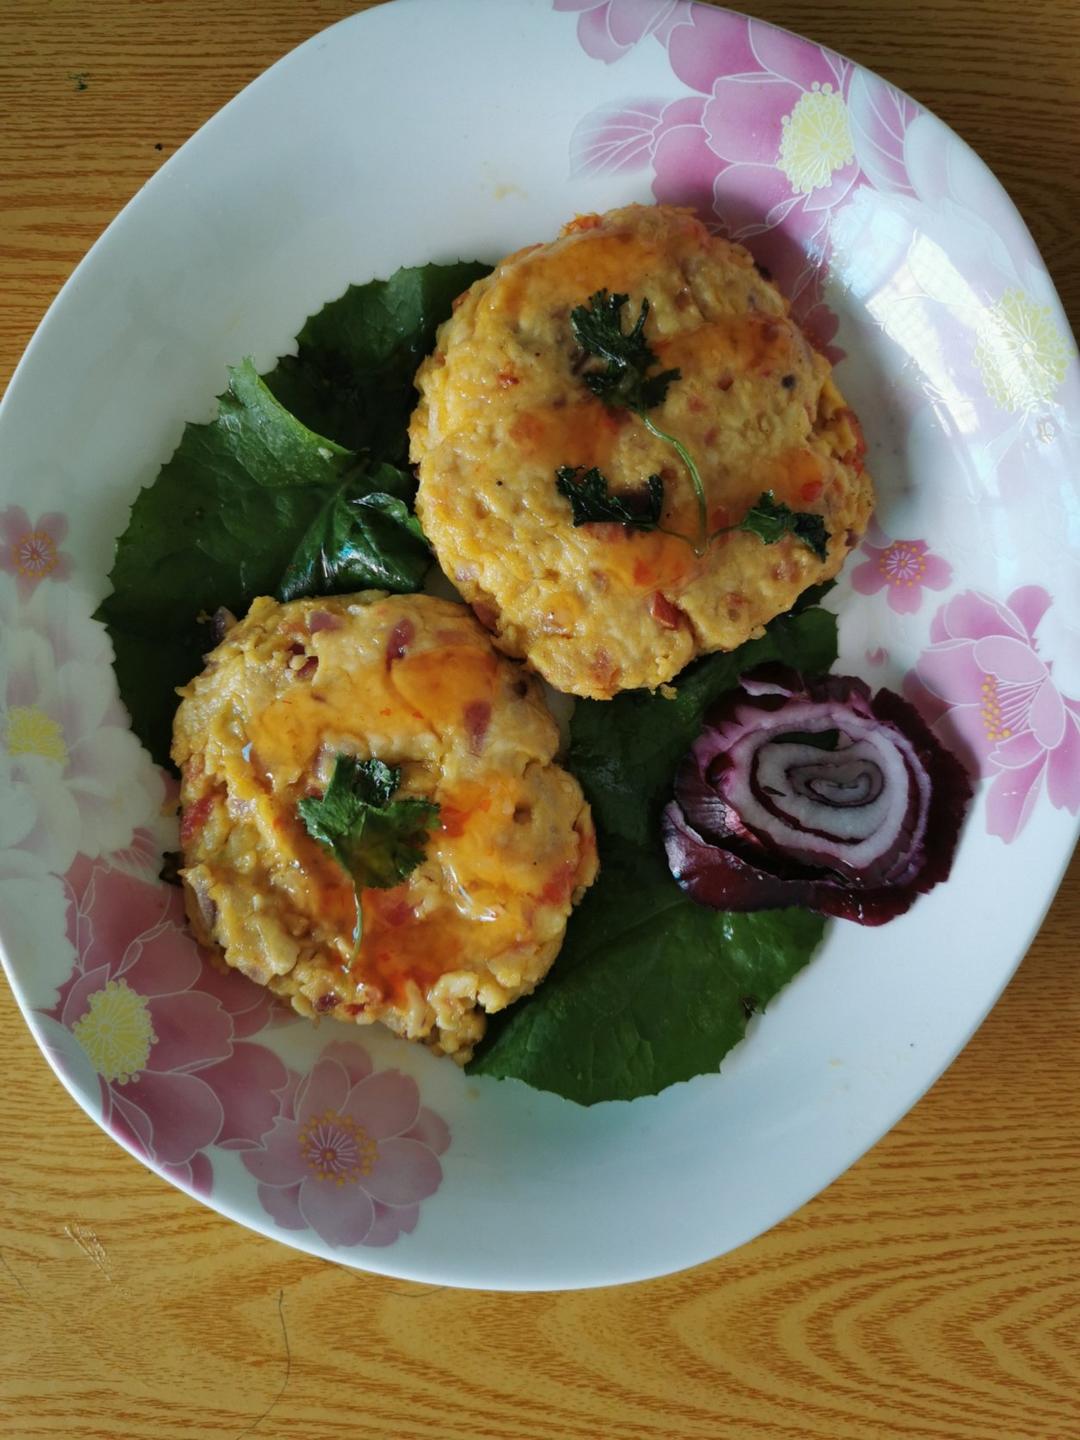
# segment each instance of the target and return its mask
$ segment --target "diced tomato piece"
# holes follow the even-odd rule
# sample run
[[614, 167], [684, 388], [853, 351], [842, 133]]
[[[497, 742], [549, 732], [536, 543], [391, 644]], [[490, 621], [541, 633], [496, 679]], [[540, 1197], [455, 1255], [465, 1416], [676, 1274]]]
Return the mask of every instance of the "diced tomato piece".
[[185, 807], [182, 813], [180, 825], [180, 838], [182, 847], [188, 845], [206, 824], [216, 799], [216, 792], [209, 791], [189, 806]]
[[478, 622], [489, 632], [493, 632], [497, 629], [498, 612], [494, 605], [486, 601], [478, 600], [472, 602], [471, 607]]
[[658, 590], [650, 597], [650, 613], [660, 626], [669, 629], [677, 629], [685, 618], [685, 613]]
[[553, 873], [541, 892], [540, 899], [549, 904], [562, 904], [566, 902], [573, 890], [577, 867], [576, 862], [564, 862]]
[[602, 222], [602, 218], [599, 214], [591, 213], [576, 216], [563, 227], [563, 234], [571, 234], [598, 228]]

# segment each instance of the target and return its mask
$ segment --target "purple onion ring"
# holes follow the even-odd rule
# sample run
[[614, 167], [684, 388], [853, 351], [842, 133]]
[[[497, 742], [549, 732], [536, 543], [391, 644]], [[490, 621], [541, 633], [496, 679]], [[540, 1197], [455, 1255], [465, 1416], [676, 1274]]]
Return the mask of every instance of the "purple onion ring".
[[749, 674], [707, 714], [705, 727], [676, 774], [674, 798], [663, 814], [663, 838], [672, 875], [695, 900], [722, 910], [749, 910], [797, 906], [871, 925], [881, 924], [908, 909], [917, 896], [947, 877], [972, 789], [964, 765], [941, 745], [912, 706], [890, 690], [871, 691], [861, 679], [836, 675], [809, 681], [783, 666], [767, 666]]

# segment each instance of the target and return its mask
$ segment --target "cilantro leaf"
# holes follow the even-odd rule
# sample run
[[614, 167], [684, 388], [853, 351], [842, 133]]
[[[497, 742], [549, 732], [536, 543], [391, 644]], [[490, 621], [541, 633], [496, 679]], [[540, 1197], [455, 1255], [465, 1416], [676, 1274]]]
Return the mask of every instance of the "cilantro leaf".
[[[623, 332], [621, 313], [629, 298], [626, 293], [613, 294], [602, 288], [591, 296], [588, 304], [575, 307], [570, 314], [571, 331], [585, 354], [604, 361], [603, 369], [586, 369], [582, 376], [587, 387], [611, 408], [626, 408], [638, 415], [649, 432], [672, 447], [685, 465], [695, 493], [698, 515], [697, 538], [684, 537], [701, 556], [707, 545], [707, 506], [703, 484], [695, 460], [680, 440], [657, 426], [646, 412], [664, 402], [670, 384], [681, 378], [681, 371], [675, 367], [650, 376], [647, 372], [660, 360], [647, 341], [643, 332], [650, 308], [648, 299], [644, 297], [638, 317], [630, 332]], [[655, 479], [659, 485], [659, 477], [649, 477], [650, 492]]]
[[623, 332], [621, 311], [630, 298], [627, 294], [612, 294], [603, 288], [591, 296], [587, 305], [577, 306], [571, 311], [570, 322], [574, 338], [586, 353], [604, 361], [604, 368], [584, 371], [583, 379], [588, 388], [609, 406], [627, 408], [639, 414], [662, 403], [671, 383], [682, 377], [677, 367], [649, 377], [646, 372], [660, 361], [643, 334], [649, 310], [649, 300], [643, 299], [638, 318], [629, 332]]
[[662, 513], [664, 494], [662, 478], [656, 474], [648, 476], [645, 493], [622, 496], [610, 492], [608, 480], [596, 466], [586, 470], [582, 467], [560, 466], [555, 473], [558, 492], [570, 501], [574, 527], [597, 522], [620, 523], [630, 529], [645, 531], [657, 528]]
[[738, 524], [727, 528], [756, 534], [766, 545], [774, 544], [787, 534], [792, 534], [812, 551], [822, 562], [826, 559], [829, 535], [823, 516], [812, 512], [793, 511], [785, 503], [776, 501], [772, 490], [761, 493], [758, 500]]
[[322, 797], [305, 797], [298, 802], [298, 811], [310, 836], [331, 853], [354, 881], [357, 917], [353, 940], [359, 945], [362, 931], [361, 891], [366, 888], [390, 889], [406, 878], [423, 860], [429, 831], [438, 823], [439, 805], [413, 796], [394, 801], [393, 797], [400, 783], [400, 770], [376, 759], [361, 761], [350, 755], [338, 754], [328, 787]]
[[[813, 513], [793, 511], [767, 490], [738, 524], [707, 534], [707, 501], [700, 473], [691, 454], [677, 437], [661, 429], [645, 412], [663, 403], [670, 384], [682, 377], [677, 367], [651, 376], [647, 372], [660, 361], [643, 333], [650, 308], [648, 298], [644, 298], [636, 321], [627, 333], [622, 329], [622, 311], [630, 298], [626, 293], [612, 294], [603, 288], [592, 295], [586, 305], [575, 306], [570, 315], [571, 332], [585, 354], [604, 362], [603, 367], [584, 370], [582, 378], [587, 387], [610, 407], [629, 409], [640, 417], [650, 433], [674, 448], [685, 466], [695, 492], [698, 514], [697, 537], [683, 536], [701, 556], [712, 539], [733, 529], [755, 534], [766, 544], [774, 544], [787, 534], [794, 535], [821, 560], [826, 560], [829, 536], [822, 516]], [[618, 515], [588, 513], [607, 504], [607, 483], [595, 469], [585, 473], [593, 492], [586, 507], [586, 493], [580, 497], [584, 518], [578, 519], [579, 506], [564, 484], [564, 475], [575, 473], [565, 465], [557, 472], [559, 489], [573, 503], [575, 526], [596, 518], [615, 519]]]

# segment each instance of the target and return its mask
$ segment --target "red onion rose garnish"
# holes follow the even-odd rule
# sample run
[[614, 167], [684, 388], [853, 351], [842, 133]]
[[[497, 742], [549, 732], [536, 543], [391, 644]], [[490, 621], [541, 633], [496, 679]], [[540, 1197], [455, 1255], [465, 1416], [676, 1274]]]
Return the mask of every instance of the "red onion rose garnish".
[[916, 897], [947, 877], [972, 786], [960, 761], [943, 748], [914, 709], [898, 695], [883, 688], [875, 696], [858, 677], [829, 676], [808, 681], [782, 666], [765, 666], [747, 676], [707, 714], [705, 728], [677, 772], [674, 799], [663, 814], [664, 842], [672, 875], [694, 900], [721, 909], [738, 911], [797, 906], [871, 925], [881, 924], [908, 909]]

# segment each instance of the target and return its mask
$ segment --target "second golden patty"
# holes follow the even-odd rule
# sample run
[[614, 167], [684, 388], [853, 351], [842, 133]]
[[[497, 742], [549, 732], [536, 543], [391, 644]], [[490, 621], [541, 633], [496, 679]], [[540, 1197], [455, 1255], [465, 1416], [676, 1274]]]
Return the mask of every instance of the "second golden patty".
[[[833, 577], [866, 527], [873, 503], [859, 426], [831, 379], [830, 365], [803, 337], [776, 288], [761, 277], [745, 249], [712, 235], [688, 211], [662, 206], [635, 206], [573, 221], [558, 240], [513, 254], [466, 293], [416, 377], [421, 398], [411, 422], [411, 452], [421, 474], [417, 510], [443, 568], [506, 653], [527, 658], [556, 689], [603, 699], [629, 687], [654, 687], [674, 677], [695, 655], [740, 646], [811, 585]], [[572, 333], [570, 314], [601, 290], [629, 295], [624, 324], [628, 330], [648, 299], [646, 336], [661, 369], [681, 372], [649, 417], [688, 448], [702, 474], [711, 533], [739, 522], [766, 491], [791, 509], [821, 515], [829, 536], [824, 560], [792, 534], [771, 545], [745, 531], [717, 535], [700, 557], [688, 541], [697, 523], [697, 503], [686, 469], [670, 445], [650, 434], [639, 415], [604, 404], [583, 382], [589, 363]], [[571, 505], [556, 485], [556, 471], [598, 467], [615, 495], [640, 495], [652, 473], [664, 480], [663, 531], [642, 532], [611, 523], [574, 524]]]
[[[208, 658], [206, 669], [187, 686], [175, 719], [173, 758], [181, 769], [183, 871], [188, 913], [196, 938], [257, 983], [266, 985], [303, 1013], [383, 1025], [465, 1061], [484, 1030], [485, 1016], [533, 990], [558, 954], [572, 906], [597, 874], [596, 846], [590, 814], [576, 780], [554, 763], [559, 734], [534, 678], [500, 656], [467, 608], [428, 596], [367, 594], [279, 603], [260, 597]], [[364, 888], [362, 941], [356, 944], [357, 899], [351, 875], [305, 826], [302, 805], [326, 793], [341, 756], [396, 767], [403, 797], [439, 807], [420, 861], [389, 888]]]

